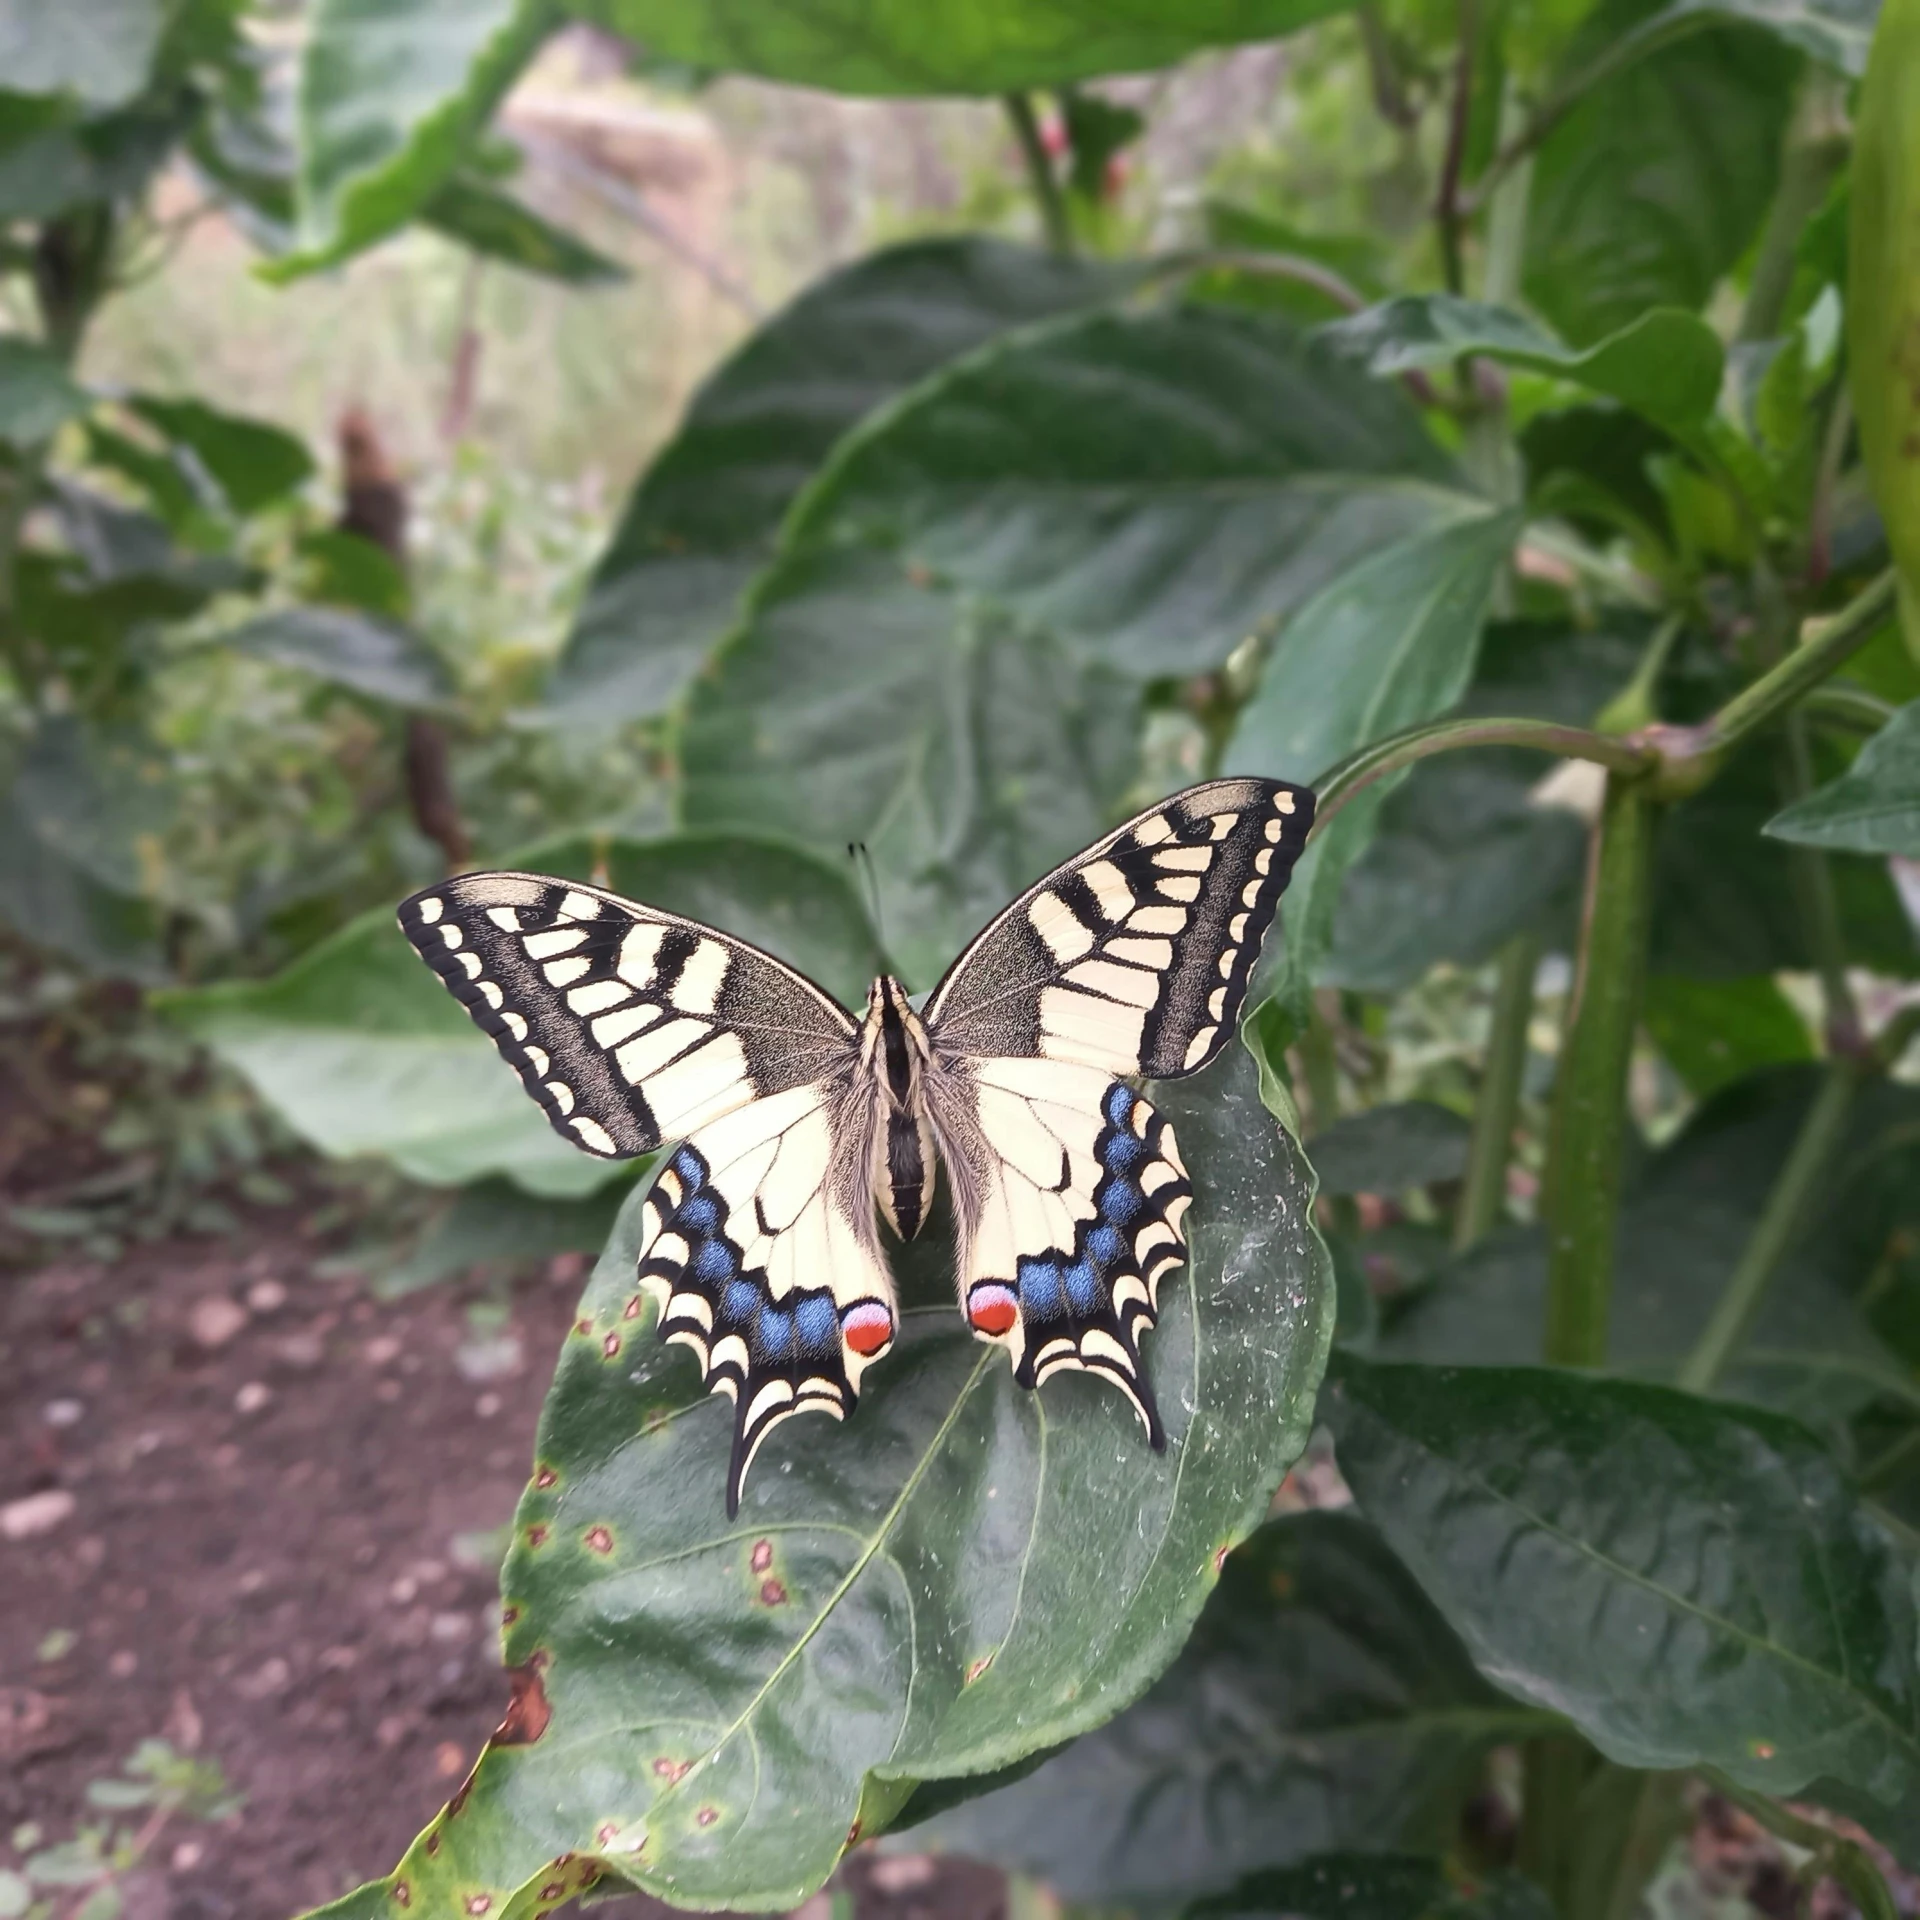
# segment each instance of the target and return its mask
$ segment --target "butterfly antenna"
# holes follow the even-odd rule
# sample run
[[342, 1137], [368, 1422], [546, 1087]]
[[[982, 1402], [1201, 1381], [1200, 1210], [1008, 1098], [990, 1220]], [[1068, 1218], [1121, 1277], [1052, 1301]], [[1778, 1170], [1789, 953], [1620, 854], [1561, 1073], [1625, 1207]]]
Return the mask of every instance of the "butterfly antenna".
[[882, 951], [887, 949], [876, 868], [867, 844], [863, 841], [848, 841], [847, 854], [861, 873], [871, 922]]

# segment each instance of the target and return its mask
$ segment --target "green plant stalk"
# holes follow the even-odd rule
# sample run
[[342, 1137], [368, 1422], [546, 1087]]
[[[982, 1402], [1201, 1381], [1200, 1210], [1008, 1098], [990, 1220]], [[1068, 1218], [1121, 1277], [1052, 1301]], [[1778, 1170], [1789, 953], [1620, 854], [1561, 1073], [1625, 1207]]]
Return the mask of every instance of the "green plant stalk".
[[1809, 1206], [1845, 1136], [1848, 1119], [1866, 1069], [1858, 1058], [1844, 1055], [1832, 1061], [1757, 1222], [1701, 1336], [1677, 1375], [1677, 1385], [1698, 1394], [1712, 1391], [1748, 1329], [1769, 1281], [1806, 1224]]
[[1499, 1224], [1504, 1211], [1507, 1172], [1527, 1057], [1527, 1039], [1534, 1003], [1534, 980], [1542, 945], [1536, 932], [1515, 936], [1501, 952], [1483, 1075], [1473, 1117], [1466, 1171], [1453, 1226], [1452, 1245], [1456, 1252], [1468, 1249]]
[[1828, 1828], [1797, 1815], [1779, 1803], [1713, 1772], [1709, 1775], [1715, 1790], [1775, 1834], [1814, 1855], [1820, 1873], [1835, 1880], [1851, 1898], [1865, 1920], [1898, 1920], [1898, 1911], [1879, 1869], [1863, 1847]]
[[1798, 243], [1809, 219], [1820, 208], [1834, 177], [1846, 161], [1849, 141], [1844, 116], [1844, 85], [1822, 69], [1811, 68], [1802, 80], [1795, 109], [1784, 138], [1778, 189], [1755, 258], [1747, 297], [1738, 326], [1737, 339], [1750, 342], [1771, 339], [1779, 335], [1795, 272]]
[[1549, 1896], [1557, 1912], [1566, 1916], [1579, 1827], [1579, 1801], [1595, 1756], [1585, 1742], [1572, 1732], [1541, 1735], [1527, 1742], [1522, 1751], [1522, 1808], [1515, 1860], [1520, 1870]]
[[[1822, 988], [1825, 1036], [1829, 1051], [1840, 1055], [1857, 1051], [1863, 1034], [1857, 1004], [1847, 977], [1845, 946], [1831, 864], [1825, 852], [1813, 847], [1789, 845], [1789, 871]], [[1796, 710], [1787, 716], [1782, 743], [1781, 775], [1785, 803], [1790, 805], [1805, 797], [1814, 786], [1804, 713]]]
[[1628, 1119], [1626, 1099], [1630, 1056], [1640, 1011], [1649, 915], [1655, 805], [1643, 782], [1610, 778], [1591, 861], [1572, 1002], [1552, 1100], [1543, 1208], [1548, 1240], [1547, 1310], [1543, 1358], [1553, 1365], [1598, 1366], [1606, 1358], [1621, 1159]]
[[1667, 1848], [1686, 1820], [1681, 1788], [1685, 1775], [1673, 1772], [1643, 1772], [1602, 1760], [1585, 1781], [1579, 1797], [1573, 1883], [1567, 1908], [1570, 1920], [1635, 1920], [1643, 1890], [1658, 1869]]
[[1004, 95], [1004, 106], [1015, 133], [1049, 247], [1055, 254], [1065, 257], [1073, 255], [1074, 243], [1070, 215], [1050, 158], [1044, 146], [1030, 98], [1022, 91]]

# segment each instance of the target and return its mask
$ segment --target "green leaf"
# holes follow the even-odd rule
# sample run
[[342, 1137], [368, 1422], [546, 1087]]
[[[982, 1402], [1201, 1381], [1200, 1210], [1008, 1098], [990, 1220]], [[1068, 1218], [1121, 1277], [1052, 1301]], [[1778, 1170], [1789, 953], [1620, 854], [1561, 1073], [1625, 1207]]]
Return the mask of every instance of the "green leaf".
[[[1619, 1371], [1669, 1378], [1696, 1342], [1760, 1217], [1804, 1117], [1818, 1075], [1810, 1068], [1787, 1068], [1748, 1078], [1709, 1099], [1675, 1139], [1650, 1156], [1622, 1206], [1615, 1259], [1609, 1361]], [[1819, 1210], [1782, 1261], [1729, 1376], [1728, 1390], [1822, 1423], [1842, 1421], [1879, 1394], [1914, 1403], [1920, 1390], [1865, 1322], [1853, 1298], [1920, 1218], [1920, 1196], [1889, 1205], [1878, 1187], [1886, 1144], [1920, 1121], [1920, 1093], [1886, 1084], [1862, 1091]], [[1515, 1364], [1540, 1352], [1546, 1263], [1544, 1237], [1534, 1228], [1500, 1232], [1442, 1269], [1394, 1321], [1379, 1345], [1383, 1355], [1442, 1364]]]
[[[579, 1197], [621, 1177], [621, 1168], [583, 1154], [556, 1135], [495, 1051], [408, 946], [388, 910], [362, 916], [272, 980], [219, 985], [161, 996], [159, 1004], [245, 1076], [295, 1130], [329, 1155], [380, 1154], [420, 1181], [450, 1185], [502, 1173], [536, 1195]], [[587, 880], [602, 869], [613, 889], [738, 934], [785, 958], [846, 1000], [860, 998], [881, 962], [845, 868], [834, 870], [781, 843], [727, 836], [685, 835], [653, 842], [573, 836], [524, 851], [517, 866]]]
[[1266, 1920], [1267, 1915], [1288, 1920], [1550, 1920], [1554, 1908], [1544, 1895], [1518, 1876], [1504, 1871], [1456, 1882], [1433, 1859], [1358, 1852], [1317, 1857], [1292, 1868], [1253, 1875], [1231, 1892], [1190, 1908], [1189, 1920]]
[[43, 127], [17, 142], [0, 141], [0, 221], [45, 221], [76, 206], [136, 199], [144, 190], [180, 140], [197, 107], [195, 92], [181, 87], [165, 98], [143, 97], [127, 108]]
[[1623, 38], [1627, 46], [1656, 46], [1692, 33], [1702, 24], [1720, 22], [1765, 30], [1780, 41], [1856, 80], [1864, 73], [1876, 17], [1880, 11], [1879, 0], [1676, 0]]
[[1337, 1122], [1306, 1142], [1323, 1194], [1375, 1193], [1392, 1194], [1436, 1182], [1460, 1179], [1464, 1174], [1470, 1126], [1460, 1115], [1431, 1101], [1417, 1100], [1378, 1106]]
[[24, 339], [0, 335], [0, 440], [24, 451], [46, 440], [65, 423], [84, 414], [92, 405], [91, 396], [73, 380], [62, 361], [50, 351]]
[[888, 95], [995, 94], [1168, 66], [1204, 48], [1280, 37], [1340, 9], [1337, 0], [1141, 0], [1123, 9], [1085, 9], [1068, 0], [957, 0], [934, 11], [898, 0], [877, 7], [866, 0], [821, 0], [804, 8], [727, 8], [701, 0], [598, 0], [594, 16], [644, 46], [651, 56], [702, 69], [739, 72], [843, 93]]
[[314, 461], [303, 442], [294, 435], [268, 423], [222, 411], [199, 399], [136, 395], [126, 404], [176, 445], [189, 451], [238, 516], [249, 516], [292, 492], [315, 473]]
[[[1168, 1289], [1147, 1356], [1169, 1418], [1169, 1452], [1149, 1453], [1119, 1395], [1080, 1375], [1020, 1390], [1001, 1356], [973, 1341], [953, 1307], [943, 1236], [906, 1255], [904, 1336], [845, 1425], [789, 1423], [767, 1442], [737, 1525], [724, 1520], [727, 1405], [703, 1394], [687, 1356], [656, 1344], [632, 1272], [644, 1211], [631, 1202], [594, 1276], [561, 1356], [504, 1574], [508, 1658], [521, 1668], [523, 1739], [493, 1741], [453, 1810], [435, 1821], [388, 1882], [335, 1912], [374, 1912], [404, 1879], [412, 1913], [457, 1916], [605, 1870], [685, 1907], [791, 1907], [823, 1882], [861, 1823], [879, 1826], [920, 1781], [999, 1768], [1100, 1724], [1140, 1694], [1176, 1655], [1229, 1547], [1252, 1530], [1307, 1433], [1332, 1310], [1325, 1257], [1310, 1224], [1311, 1178], [1295, 1147], [1259, 1106], [1252, 1060], [1235, 1048], [1207, 1075], [1154, 1090], [1195, 1180], [1187, 1275]], [[573, 1854], [563, 1883], [549, 1862]]]
[[1865, 744], [1848, 772], [1773, 817], [1763, 829], [1770, 837], [1802, 844], [1867, 854], [1896, 854], [1920, 858], [1920, 700], [1903, 707]]
[[[1799, 58], [1768, 33], [1723, 26], [1692, 35], [1650, 54], [1590, 91], [1538, 150], [1528, 217], [1524, 285], [1529, 301], [1575, 346], [1593, 343], [1639, 320], [1650, 306], [1698, 310], [1748, 247], [1773, 198]], [[1614, 0], [1600, 9], [1566, 63], [1572, 74], [1646, 14], [1642, 0]]]
[[1760, 1068], [1813, 1058], [1814, 1048], [1805, 1022], [1770, 975], [1732, 981], [1696, 981], [1669, 975], [1652, 978], [1646, 990], [1643, 1017], [1655, 1044], [1694, 1096], [1702, 1098]]
[[[1471, 679], [1486, 609], [1521, 523], [1513, 512], [1461, 514], [1360, 562], [1295, 615], [1285, 629], [1254, 697], [1242, 711], [1224, 759], [1233, 770], [1314, 779], [1361, 746], [1444, 712], [1459, 700]], [[1374, 783], [1316, 831], [1294, 873], [1285, 912], [1286, 943], [1282, 995], [1302, 1002], [1328, 953], [1341, 881], [1369, 840], [1391, 780]]]
[[914, 241], [885, 250], [826, 277], [759, 329], [703, 384], [677, 433], [640, 479], [598, 570], [546, 693], [548, 709], [571, 724], [610, 725], [668, 709], [736, 619], [741, 592], [773, 552], [774, 537], [791, 502], [840, 437], [867, 414], [941, 365], [1016, 325], [1097, 302], [1124, 290], [1131, 277], [1117, 268], [1080, 264], [982, 237]]
[[452, 691], [448, 672], [430, 646], [407, 626], [356, 611], [319, 606], [294, 606], [253, 619], [218, 636], [221, 647], [270, 659], [393, 705], [425, 709], [445, 704]]
[[405, 623], [411, 608], [411, 590], [405, 567], [372, 540], [336, 527], [315, 529], [300, 536], [296, 549], [303, 564], [302, 593], [309, 600], [355, 608], [394, 623]]
[[628, 278], [628, 268], [481, 179], [456, 175], [439, 188], [421, 211], [422, 223], [479, 254], [534, 274], [573, 286], [605, 286]]
[[[532, 1194], [506, 1180], [493, 1177], [462, 1188], [404, 1261], [373, 1276], [372, 1290], [378, 1298], [396, 1299], [477, 1267], [497, 1270], [536, 1263], [562, 1252], [596, 1253], [604, 1246], [627, 1195], [627, 1183], [614, 1184], [576, 1200]], [[650, 1171], [649, 1161], [632, 1162], [635, 1171]]]
[[1726, 359], [1718, 334], [1693, 314], [1665, 308], [1646, 313], [1582, 350], [1571, 348], [1531, 321], [1507, 309], [1443, 294], [1402, 296], [1321, 329], [1319, 338], [1338, 354], [1364, 364], [1376, 377], [1447, 366], [1465, 355], [1476, 354], [1559, 378], [1612, 398], [1679, 437], [1692, 436], [1717, 403]]
[[1647, 1770], [1713, 1766], [1754, 1791], [1833, 1804], [1911, 1852], [1920, 1805], [1920, 1686], [1915, 1683], [1915, 1604], [1907, 1568], [1825, 1451], [1792, 1420], [1659, 1387], [1538, 1368], [1447, 1369], [1374, 1363], [1336, 1354], [1321, 1411], [1333, 1428], [1340, 1465], [1367, 1515], [1468, 1645], [1481, 1669], [1506, 1691], [1564, 1714], [1612, 1761]]
[[1346, 1849], [1446, 1848], [1489, 1748], [1553, 1728], [1555, 1720], [1501, 1697], [1480, 1677], [1464, 1648], [1370, 1526], [1350, 1513], [1311, 1513], [1269, 1522], [1232, 1555], [1181, 1656], [1141, 1700], [1013, 1785], [968, 1801], [913, 1832], [913, 1840], [1038, 1876], [1071, 1903], [1162, 1909], [1231, 1886], [1247, 1874]]
[[0, 0], [0, 72], [8, 89], [21, 94], [69, 94], [97, 107], [118, 105], [138, 93], [144, 85], [170, 9], [162, 0], [64, 0], [50, 7], [41, 0]]
[[278, 283], [339, 261], [387, 236], [425, 209], [453, 174], [496, 106], [561, 18], [551, 0], [319, 0], [308, 16], [298, 81], [296, 195], [299, 249], [260, 270]]

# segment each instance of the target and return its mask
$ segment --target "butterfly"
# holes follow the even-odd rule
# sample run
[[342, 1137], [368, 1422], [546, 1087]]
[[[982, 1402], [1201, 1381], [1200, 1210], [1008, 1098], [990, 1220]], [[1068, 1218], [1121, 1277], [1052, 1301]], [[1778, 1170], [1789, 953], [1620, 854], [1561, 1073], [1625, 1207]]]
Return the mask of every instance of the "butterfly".
[[695, 1351], [708, 1389], [731, 1396], [735, 1423], [725, 1497], [732, 1518], [754, 1453], [779, 1421], [811, 1409], [842, 1419], [854, 1409], [863, 1372], [889, 1349], [900, 1321], [875, 1209], [904, 1243], [921, 1229], [943, 1164], [955, 1219], [959, 1305], [976, 1336], [1006, 1348], [1018, 1383], [1031, 1389], [1059, 1368], [1086, 1368], [1120, 1387], [1158, 1451], [1166, 1441], [1139, 1343], [1157, 1317], [1160, 1282], [1187, 1257], [1182, 1221], [1192, 1193], [1172, 1130], [1133, 1081], [1182, 1077], [1204, 1069], [1233, 1035], [1260, 945], [1314, 818], [1311, 791], [1276, 781], [1237, 777], [1194, 786], [1142, 812], [1021, 894], [970, 943], [917, 1010], [896, 977], [875, 979], [860, 1017], [773, 956], [725, 933], [591, 886], [522, 872], [472, 872], [423, 889], [398, 909], [403, 932], [502, 1053], [561, 1134], [591, 1154], [620, 1159], [670, 1148], [649, 1188], [637, 1279], [659, 1304], [658, 1334]]

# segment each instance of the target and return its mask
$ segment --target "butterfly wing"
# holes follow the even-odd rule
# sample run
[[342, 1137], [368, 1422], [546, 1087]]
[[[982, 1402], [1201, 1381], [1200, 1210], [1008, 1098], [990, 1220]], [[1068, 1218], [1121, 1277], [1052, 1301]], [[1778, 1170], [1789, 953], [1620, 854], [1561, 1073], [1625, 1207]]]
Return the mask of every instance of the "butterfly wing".
[[1112, 1074], [1175, 1078], [1204, 1068], [1232, 1033], [1260, 946], [1313, 819], [1311, 792], [1271, 779], [1221, 779], [1193, 787], [1147, 810], [1028, 890], [974, 940], [931, 994], [923, 1016], [936, 1045], [948, 1054], [985, 1058], [1039, 1058], [1103, 1068]]
[[974, 1113], [960, 1124], [974, 1165], [975, 1216], [963, 1239], [959, 1280], [962, 1306], [977, 1335], [1008, 1349], [1017, 1381], [1031, 1388], [1059, 1368], [1087, 1368], [1112, 1380], [1126, 1393], [1157, 1451], [1165, 1442], [1157, 1406], [1141, 1365], [1140, 1336], [1156, 1320], [1160, 1280], [1186, 1258], [1182, 1222], [1191, 1192], [1170, 1127], [1145, 1098], [1102, 1068], [1040, 1059], [987, 1059], [967, 1063]]
[[659, 1301], [661, 1338], [693, 1348], [709, 1390], [729, 1394], [736, 1413], [726, 1498], [729, 1518], [737, 1512], [743, 1479], [760, 1444], [779, 1421], [812, 1408], [842, 1420], [855, 1404], [861, 1371], [889, 1347], [897, 1322], [891, 1282], [873, 1233], [873, 1203], [836, 1122], [845, 1081], [803, 1085], [741, 1107], [696, 1130], [668, 1156], [647, 1196], [648, 1227], [639, 1258], [639, 1284]]
[[847, 1061], [856, 1030], [850, 1016], [819, 988], [759, 949], [717, 931], [590, 886], [524, 873], [490, 872], [455, 876], [403, 902], [398, 919], [408, 938], [518, 1073], [559, 1134], [605, 1158], [643, 1155], [737, 1107], [828, 1076]]

